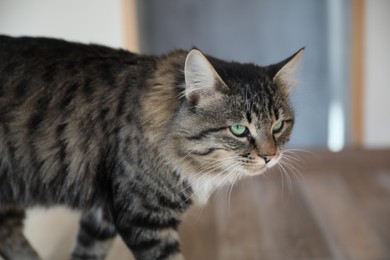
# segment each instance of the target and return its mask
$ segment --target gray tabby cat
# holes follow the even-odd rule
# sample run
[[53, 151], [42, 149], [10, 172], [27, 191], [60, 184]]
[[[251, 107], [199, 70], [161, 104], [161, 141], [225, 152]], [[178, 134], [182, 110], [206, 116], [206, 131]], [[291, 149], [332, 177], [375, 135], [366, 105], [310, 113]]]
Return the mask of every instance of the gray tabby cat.
[[295, 117], [288, 101], [291, 85], [290, 77], [303, 50], [277, 64], [265, 67], [224, 61], [203, 55], [199, 50], [184, 51], [180, 50], [161, 57], [140, 55], [95, 45], [86, 45], [45, 38], [13, 38], [0, 35], [0, 259], [35, 259], [39, 258], [22, 234], [24, 209], [35, 206], [63, 205], [83, 212], [80, 231], [71, 259], [103, 259], [117, 231], [137, 259], [183, 259], [179, 247], [178, 228], [182, 214], [192, 202], [205, 203], [211, 192], [219, 186], [236, 181], [242, 177], [260, 174], [277, 163], [282, 155], [282, 149], [289, 139]]

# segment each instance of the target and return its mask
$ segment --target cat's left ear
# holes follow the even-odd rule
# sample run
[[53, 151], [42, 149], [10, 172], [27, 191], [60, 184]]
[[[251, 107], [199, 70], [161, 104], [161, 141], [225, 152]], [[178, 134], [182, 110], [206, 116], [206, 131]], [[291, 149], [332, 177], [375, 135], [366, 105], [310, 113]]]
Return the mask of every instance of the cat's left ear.
[[284, 93], [290, 94], [294, 85], [296, 73], [299, 68], [299, 64], [305, 48], [301, 48], [301, 49], [288, 58], [276, 64], [267, 67], [267, 70], [273, 81], [277, 86], [281, 88]]
[[192, 49], [188, 54], [185, 61], [185, 66], [184, 71], [185, 81], [186, 87], [184, 93], [187, 100], [191, 103], [197, 106], [200, 106], [218, 98], [221, 97], [221, 86], [225, 85], [219, 75], [211, 64], [205, 56], [197, 49]]

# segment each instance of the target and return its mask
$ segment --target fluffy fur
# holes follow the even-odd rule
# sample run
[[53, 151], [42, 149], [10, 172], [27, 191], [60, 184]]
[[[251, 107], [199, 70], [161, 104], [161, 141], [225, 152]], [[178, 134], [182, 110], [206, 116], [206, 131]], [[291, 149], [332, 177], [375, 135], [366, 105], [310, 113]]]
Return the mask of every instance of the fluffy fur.
[[[38, 258], [22, 234], [22, 222], [26, 207], [63, 205], [83, 212], [78, 240], [71, 259], [103, 259], [112, 240], [118, 232], [137, 259], [181, 259], [177, 230], [182, 214], [193, 201], [205, 202], [212, 191], [218, 186], [236, 181], [244, 176], [260, 174], [280, 160], [282, 148], [288, 140], [293, 126], [294, 116], [288, 101], [289, 83], [287, 76], [300, 56], [299, 52], [282, 62], [268, 67], [224, 61], [203, 55], [199, 50], [185, 51], [179, 50], [160, 57], [134, 54], [123, 50], [116, 50], [96, 45], [86, 45], [45, 38], [13, 38], [0, 35], [0, 256], [6, 259], [34, 259]], [[244, 125], [247, 130], [245, 136], [237, 136], [229, 129], [233, 125]], [[277, 122], [282, 122], [282, 130], [272, 130]]]

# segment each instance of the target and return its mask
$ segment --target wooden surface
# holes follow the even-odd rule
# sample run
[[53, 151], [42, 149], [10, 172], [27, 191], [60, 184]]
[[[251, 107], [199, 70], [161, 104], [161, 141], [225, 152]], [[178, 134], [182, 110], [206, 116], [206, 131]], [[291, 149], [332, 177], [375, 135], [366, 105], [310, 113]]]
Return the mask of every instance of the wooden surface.
[[[365, 260], [390, 259], [390, 149], [380, 151], [346, 151], [338, 153], [316, 152], [299, 155], [299, 162], [295, 159], [296, 173], [289, 171], [289, 177], [276, 171], [264, 175], [243, 180], [232, 188], [228, 187], [217, 192], [206, 206], [202, 208], [193, 207], [187, 214], [181, 227], [182, 248], [187, 260], [242, 260], [249, 259], [284, 260], [360, 259]], [[28, 235], [44, 259], [67, 259], [66, 255], [71, 249], [77, 226], [77, 216], [73, 215], [64, 220], [66, 214], [57, 212], [55, 216], [36, 215], [29, 219], [27, 227]], [[115, 260], [132, 258], [119, 238], [107, 258]], [[50, 218], [61, 224], [60, 228], [50, 225]]]

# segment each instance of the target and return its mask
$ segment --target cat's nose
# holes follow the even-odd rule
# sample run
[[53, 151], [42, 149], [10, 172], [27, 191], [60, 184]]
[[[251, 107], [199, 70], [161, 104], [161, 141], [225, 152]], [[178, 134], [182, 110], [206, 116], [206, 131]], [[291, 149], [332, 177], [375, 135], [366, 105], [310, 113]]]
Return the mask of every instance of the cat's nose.
[[262, 158], [263, 158], [266, 164], [270, 162], [273, 158], [275, 155], [258, 155]]

